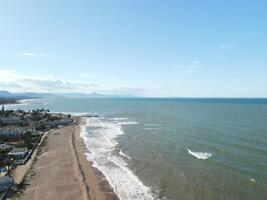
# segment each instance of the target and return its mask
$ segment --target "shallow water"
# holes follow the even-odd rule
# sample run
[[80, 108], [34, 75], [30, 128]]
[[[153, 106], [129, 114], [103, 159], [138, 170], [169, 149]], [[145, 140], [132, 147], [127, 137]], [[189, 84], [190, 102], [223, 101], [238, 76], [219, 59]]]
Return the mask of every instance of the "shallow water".
[[82, 126], [81, 131], [81, 135], [84, 139], [86, 146], [89, 151], [90, 152], [86, 153], [88, 159], [93, 162], [93, 166], [99, 169], [105, 176], [113, 188], [120, 199], [129, 200], [133, 199], [142, 200], [150, 200], [154, 199], [151, 189], [147, 187], [140, 181], [138, 177], [134, 175], [132, 171], [127, 167], [127, 161], [131, 159], [131, 158], [122, 152], [119, 148], [118, 142], [116, 140], [117, 137], [123, 134], [122, 128], [120, 123], [116, 121], [110, 120], [103, 118], [86, 118], [86, 124]]
[[11, 107], [29, 109], [43, 107], [55, 112], [89, 113], [98, 113], [102, 117], [97, 119], [90, 119], [83, 131], [84, 137], [88, 139], [87, 144], [91, 152], [87, 155], [89, 159], [94, 159], [96, 165], [107, 177], [119, 195], [123, 199], [149, 199], [153, 198], [168, 199], [201, 199], [206, 200], [231, 199], [244, 200], [248, 199], [259, 200], [267, 200], [267, 99], [262, 99], [64, 99], [60, 98], [25, 102], [21, 105]]

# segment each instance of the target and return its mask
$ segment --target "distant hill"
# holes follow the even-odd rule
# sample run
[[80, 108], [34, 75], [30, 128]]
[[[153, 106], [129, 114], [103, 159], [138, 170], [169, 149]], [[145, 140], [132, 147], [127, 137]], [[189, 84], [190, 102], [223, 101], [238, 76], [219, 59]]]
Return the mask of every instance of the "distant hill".
[[100, 94], [95, 92], [93, 93], [88, 94], [82, 93], [35, 93], [31, 92], [19, 93], [12, 93], [8, 91], [0, 91], [0, 98], [19, 99], [33, 99], [40, 98], [59, 97], [78, 98], [137, 98], [136, 96], [124, 95], [116, 95]]
[[7, 91], [0, 91], [0, 98], [9, 98], [13, 97], [13, 94]]
[[50, 94], [42, 93], [34, 93], [30, 92], [22, 93], [13, 93], [6, 91], [0, 91], [0, 98], [4, 98], [17, 99], [25, 99], [38, 98], [42, 98], [46, 97], [51, 96]]

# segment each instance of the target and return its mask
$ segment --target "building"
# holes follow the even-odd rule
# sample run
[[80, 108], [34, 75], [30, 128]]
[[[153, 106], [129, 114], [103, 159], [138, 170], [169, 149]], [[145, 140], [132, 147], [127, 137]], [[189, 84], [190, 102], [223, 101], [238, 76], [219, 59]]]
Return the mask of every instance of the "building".
[[0, 120], [2, 124], [11, 125], [18, 124], [22, 122], [21, 118], [17, 116], [9, 116], [7, 117], [1, 117]]
[[31, 132], [33, 134], [37, 133], [36, 132], [35, 127], [29, 128], [25, 128], [9, 127], [3, 127], [5, 128], [0, 128], [0, 136], [15, 138], [18, 138], [22, 136], [27, 132]]
[[62, 118], [64, 119], [60, 119], [47, 122], [48, 125], [54, 126], [67, 125], [71, 123], [72, 123], [73, 120], [69, 118]]
[[28, 149], [26, 148], [16, 148], [12, 150], [8, 153], [8, 155], [9, 157], [14, 159], [14, 163], [17, 164], [24, 164], [29, 153]]
[[7, 152], [11, 151], [14, 147], [14, 146], [3, 143], [0, 143], [0, 152]]

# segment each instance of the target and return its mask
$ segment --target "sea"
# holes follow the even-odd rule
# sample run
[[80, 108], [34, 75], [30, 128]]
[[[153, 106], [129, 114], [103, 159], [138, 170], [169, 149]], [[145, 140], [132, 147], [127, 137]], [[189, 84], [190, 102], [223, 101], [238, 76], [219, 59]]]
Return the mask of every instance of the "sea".
[[19, 104], [10, 105], [6, 108], [28, 110], [38, 108], [48, 109], [52, 112], [70, 113], [74, 115], [83, 115], [97, 113], [98, 117], [83, 117], [84, 124], [81, 128], [81, 135], [87, 147], [85, 153], [87, 157], [105, 176], [121, 200], [150, 200], [154, 199], [173, 200], [267, 200], [267, 99], [220, 99], [160, 98], [120, 98], [116, 99], [56, 98], [46, 99], [24, 100]]

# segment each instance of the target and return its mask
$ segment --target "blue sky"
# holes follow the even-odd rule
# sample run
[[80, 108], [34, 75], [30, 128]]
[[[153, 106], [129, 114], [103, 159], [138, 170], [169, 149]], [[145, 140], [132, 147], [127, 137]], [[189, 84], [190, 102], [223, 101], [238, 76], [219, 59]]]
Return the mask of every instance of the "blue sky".
[[182, 0], [173, 1], [141, 0], [102, 1], [76, 0], [47, 0], [43, 1], [29, 0], [0, 0], [0, 89], [14, 91], [57, 92], [96, 92], [112, 94], [124, 94], [148, 96], [218, 97], [267, 97], [267, 1], [225, 0]]

